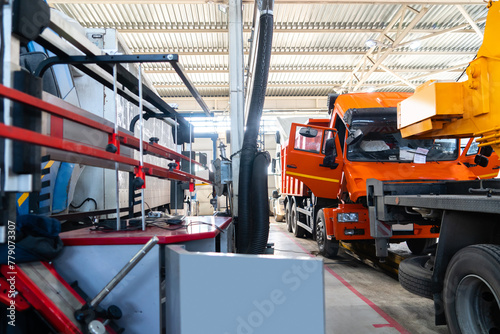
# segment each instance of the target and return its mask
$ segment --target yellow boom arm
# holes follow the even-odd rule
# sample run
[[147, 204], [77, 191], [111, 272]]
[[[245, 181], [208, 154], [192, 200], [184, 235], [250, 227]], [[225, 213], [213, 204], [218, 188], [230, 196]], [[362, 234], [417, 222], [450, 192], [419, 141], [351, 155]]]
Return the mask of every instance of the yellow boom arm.
[[401, 130], [403, 137], [416, 138], [471, 137], [483, 136], [479, 141], [481, 146], [491, 145], [496, 152], [500, 152], [500, 45], [499, 41], [500, 33], [500, 3], [490, 1], [488, 5], [489, 11], [487, 17], [483, 43], [477, 54], [477, 58], [471, 62], [467, 70], [468, 80], [464, 82], [449, 82], [429, 81], [416, 88], [415, 94], [398, 105], [398, 125]]

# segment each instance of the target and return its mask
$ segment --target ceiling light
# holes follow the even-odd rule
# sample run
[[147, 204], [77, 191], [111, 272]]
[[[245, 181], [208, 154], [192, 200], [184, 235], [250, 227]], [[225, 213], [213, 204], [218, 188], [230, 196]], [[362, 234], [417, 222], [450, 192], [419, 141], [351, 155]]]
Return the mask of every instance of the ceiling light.
[[375, 90], [375, 87], [368, 87], [367, 89], [366, 87], [366, 92], [371, 93], [375, 92], [376, 88]]
[[421, 42], [418, 40], [416, 40], [409, 44], [409, 48], [413, 50], [414, 50], [418, 49], [421, 45]]
[[365, 43], [366, 46], [370, 48], [375, 47], [378, 43], [379, 42], [373, 39], [368, 39]]
[[223, 13], [227, 13], [227, 8], [228, 6], [224, 4], [219, 4], [218, 7], [219, 11], [221, 11]]

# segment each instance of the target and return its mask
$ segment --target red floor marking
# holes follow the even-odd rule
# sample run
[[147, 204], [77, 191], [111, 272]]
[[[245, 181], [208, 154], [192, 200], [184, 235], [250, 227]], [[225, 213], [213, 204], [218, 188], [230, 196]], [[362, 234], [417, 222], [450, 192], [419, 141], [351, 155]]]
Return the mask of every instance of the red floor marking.
[[[374, 324], [373, 327], [392, 327], [399, 331], [400, 333], [405, 334], [411, 334], [406, 330], [397, 322], [366, 297], [364, 296], [332, 269], [324, 265], [324, 268], [332, 275], [337, 279], [352, 292], [367, 304], [382, 317], [389, 323], [387, 324]], [[287, 233], [280, 230], [278, 230], [282, 233], [293, 242], [307, 254], [312, 257], [316, 257], [312, 254]]]

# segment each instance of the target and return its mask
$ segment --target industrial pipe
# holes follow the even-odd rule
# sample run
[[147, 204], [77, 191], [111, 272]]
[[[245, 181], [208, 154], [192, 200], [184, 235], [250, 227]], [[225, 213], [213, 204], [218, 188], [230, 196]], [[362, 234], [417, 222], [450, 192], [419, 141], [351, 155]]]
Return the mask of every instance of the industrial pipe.
[[268, 169], [271, 159], [269, 152], [260, 152], [255, 157], [253, 163], [251, 183], [252, 184], [251, 195], [251, 204], [252, 220], [253, 224], [251, 232], [251, 239], [252, 241], [249, 246], [249, 254], [264, 254], [267, 246], [269, 231], [269, 210], [268, 187]]
[[[262, 2], [260, 19], [259, 38], [258, 43], [257, 60], [254, 75], [254, 80], [248, 114], [247, 127], [244, 137], [241, 153], [239, 183], [239, 188], [237, 236], [236, 243], [238, 253], [256, 254], [257, 248], [252, 245], [267, 244], [268, 234], [264, 235], [265, 228], [263, 228], [263, 224], [269, 225], [268, 217], [263, 220], [264, 212], [267, 202], [267, 188], [261, 191], [265, 191], [265, 200], [254, 204], [258, 211], [252, 216], [252, 200], [251, 196], [254, 192], [254, 187], [252, 177], [252, 172], [254, 161], [257, 151], [257, 141], [267, 85], [272, 44], [273, 22], [273, 0]], [[265, 212], [268, 216], [269, 209]], [[263, 199], [260, 195], [258, 199]], [[260, 230], [260, 234], [255, 232]], [[259, 216], [260, 220], [256, 219]]]
[[99, 305], [102, 300], [115, 288], [117, 284], [121, 282], [123, 279], [139, 262], [158, 242], [159, 240], [157, 236], [155, 236], [149, 240], [119, 272], [97, 295], [89, 304], [90, 308], [94, 308]]

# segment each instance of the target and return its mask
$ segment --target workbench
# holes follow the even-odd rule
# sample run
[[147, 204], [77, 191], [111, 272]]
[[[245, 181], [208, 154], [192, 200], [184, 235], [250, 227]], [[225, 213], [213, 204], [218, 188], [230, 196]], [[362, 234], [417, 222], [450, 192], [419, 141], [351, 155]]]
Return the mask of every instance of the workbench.
[[121, 308], [124, 317], [116, 322], [129, 333], [161, 333], [165, 325], [164, 307], [165, 297], [165, 245], [182, 244], [186, 250], [193, 252], [227, 252], [232, 250], [231, 236], [234, 230], [231, 217], [198, 216], [185, 218], [181, 225], [168, 225], [158, 222], [156, 226], [148, 225], [145, 231], [140, 230], [108, 231], [93, 231], [91, 227], [61, 233], [60, 236], [65, 246], [61, 255], [54, 262], [55, 268], [68, 283], [78, 282], [79, 287], [92, 298], [107, 284], [147, 241], [156, 235], [160, 239], [158, 243], [117, 286], [103, 301], [101, 305], [104, 309], [113, 304]]

